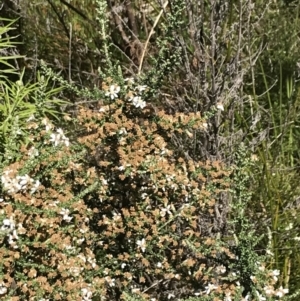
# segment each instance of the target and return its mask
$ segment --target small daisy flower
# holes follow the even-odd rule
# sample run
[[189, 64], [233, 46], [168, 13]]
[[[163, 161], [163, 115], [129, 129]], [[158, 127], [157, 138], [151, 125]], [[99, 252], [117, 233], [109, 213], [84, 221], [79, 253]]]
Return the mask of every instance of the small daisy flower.
[[120, 92], [120, 87], [116, 85], [111, 85], [109, 89], [110, 90], [106, 92], [105, 96], [110, 96], [111, 100], [112, 100], [118, 97], [118, 93]]
[[142, 240], [138, 240], [137, 243], [138, 247], [143, 251], [141, 252], [145, 252], [146, 246], [146, 242], [144, 238]]
[[133, 105], [137, 108], [141, 108], [142, 109], [146, 107], [146, 102], [142, 100], [140, 96], [135, 96], [132, 101]]
[[276, 292], [275, 295], [280, 298], [281, 298], [290, 291], [288, 290], [290, 289], [283, 289], [282, 285]]

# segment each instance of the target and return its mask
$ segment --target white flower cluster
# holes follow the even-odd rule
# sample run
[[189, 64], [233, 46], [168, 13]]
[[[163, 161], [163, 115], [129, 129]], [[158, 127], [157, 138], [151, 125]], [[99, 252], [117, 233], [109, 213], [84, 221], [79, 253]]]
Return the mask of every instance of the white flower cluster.
[[[263, 288], [264, 292], [264, 295], [258, 291], [255, 291], [257, 299], [257, 300], [262, 301], [270, 300], [267, 298], [274, 296], [281, 298], [285, 296], [289, 291], [288, 289], [285, 289], [281, 286], [276, 290], [273, 285], [268, 285]], [[217, 285], [209, 283], [205, 288], [205, 290], [204, 294], [208, 294], [207, 295], [211, 293], [219, 288]], [[279, 270], [275, 270], [268, 273], [268, 274], [272, 279], [274, 284], [278, 281], [278, 277], [280, 274]], [[225, 296], [223, 300], [226, 301], [233, 301], [234, 297], [232, 296], [231, 292], [225, 292]], [[224, 266], [220, 266], [216, 269], [219, 271], [217, 272], [222, 274], [226, 272], [226, 268]], [[257, 282], [257, 278], [254, 276], [250, 276], [251, 280], [255, 283]], [[249, 297], [249, 293], [245, 298], [242, 299], [242, 301], [249, 301], [250, 295]], [[266, 270], [264, 266], [261, 266], [258, 268], [262, 271]], [[237, 280], [236, 284], [239, 288], [240, 284]], [[236, 274], [232, 272], [232, 276], [236, 277]], [[197, 293], [197, 295], [201, 295], [201, 291], [200, 293]]]
[[[63, 130], [60, 128], [59, 127], [56, 131], [56, 133], [52, 132], [50, 135], [50, 142], [51, 142], [56, 146], [61, 145], [59, 144], [64, 144], [68, 147], [70, 145], [69, 138], [67, 138], [64, 134]], [[51, 131], [54, 127], [52, 123], [46, 118], [45, 117], [42, 121], [42, 123], [43, 125], [44, 123], [46, 132], [47, 132]]]
[[[0, 229], [2, 233], [6, 234], [6, 237], [7, 235], [9, 245], [10, 245], [15, 249], [19, 248], [18, 247], [16, 243], [16, 242], [18, 238], [17, 229], [16, 231], [15, 223], [12, 218], [8, 219], [4, 219], [2, 222], [2, 225]], [[22, 227], [19, 223], [19, 228], [23, 228]]]
[[95, 268], [97, 267], [96, 260], [94, 257], [88, 255], [86, 256], [82, 255], [84, 254], [79, 254], [77, 257], [81, 259], [85, 264], [88, 263], [93, 267], [91, 268]]
[[85, 288], [83, 288], [81, 289], [82, 295], [82, 301], [92, 301], [92, 293], [89, 289]]
[[25, 191], [29, 189], [30, 189], [30, 193], [33, 194], [37, 190], [40, 185], [39, 179], [35, 181], [35, 180], [29, 177], [27, 174], [23, 176], [17, 176], [13, 177], [12, 175], [13, 171], [11, 170], [7, 170], [5, 171], [4, 171], [1, 177], [1, 181], [4, 189], [5, 190], [10, 194], [16, 193], [20, 191]]
[[128, 95], [128, 100], [133, 102], [132, 103], [136, 108], [140, 108], [142, 109], [146, 107], [146, 102], [142, 100], [142, 94], [147, 88], [147, 86], [143, 85], [138, 85], [134, 87], [131, 86], [134, 84], [134, 80], [133, 78], [129, 78], [124, 81], [127, 81], [129, 83], [131, 90]]
[[115, 279], [110, 277], [111, 276], [106, 276], [105, 278], [106, 282], [110, 285], [108, 286], [114, 287], [115, 285]]
[[63, 220], [68, 221], [66, 222], [70, 222], [71, 221], [73, 217], [70, 217], [69, 214], [70, 213], [69, 209], [62, 208], [59, 214], [61, 214], [63, 216]]
[[32, 146], [29, 150], [28, 153], [29, 157], [32, 158], [39, 156], [39, 152], [36, 148]]
[[69, 140], [64, 134], [62, 129], [60, 128], [56, 130], [56, 133], [52, 133], [50, 136], [50, 141], [53, 142], [54, 146], [57, 146], [61, 144], [65, 144], [68, 147], [70, 145]]
[[[134, 83], [134, 79], [132, 78], [128, 78], [124, 81], [128, 83], [128, 86], [125, 86], [126, 89], [130, 88], [130, 92], [127, 94], [128, 98], [128, 101], [132, 102], [132, 103], [136, 108], [140, 108], [142, 109], [146, 107], [146, 102], [142, 100], [142, 92], [146, 90], [147, 86], [143, 85], [138, 85], [134, 87], [133, 88]], [[106, 90], [105, 96], [110, 97], [111, 100], [118, 98], [120, 90], [120, 86], [113, 84], [112, 84], [107, 91]]]

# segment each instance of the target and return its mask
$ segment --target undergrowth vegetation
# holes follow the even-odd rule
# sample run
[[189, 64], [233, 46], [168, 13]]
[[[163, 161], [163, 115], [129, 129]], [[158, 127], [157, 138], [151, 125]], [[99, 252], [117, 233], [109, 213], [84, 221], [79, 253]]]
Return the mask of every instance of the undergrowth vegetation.
[[[33, 21], [24, 18], [24, 27], [34, 29], [24, 38], [29, 56], [35, 51], [34, 65], [21, 70], [32, 57], [23, 60], [16, 50], [18, 36], [13, 33], [23, 27], [7, 19], [1, 19], [0, 34], [0, 146], [0, 300], [16, 301], [82, 300], [86, 301], [115, 300], [162, 300], [211, 301], [294, 300], [299, 292], [291, 275], [296, 275], [294, 264], [300, 261], [294, 251], [298, 242], [296, 149], [298, 94], [291, 74], [283, 77], [283, 69], [279, 66], [279, 94], [272, 91], [268, 62], [264, 60], [266, 41], [257, 31], [260, 26], [272, 26], [269, 11], [276, 14], [277, 4], [269, 1], [267, 7], [258, 1], [256, 7], [251, 0], [222, 2], [215, 1], [194, 3], [178, 0], [161, 4], [151, 1], [138, 14], [139, 4], [96, 0], [91, 1], [93, 12], [87, 16], [70, 3], [46, 1], [38, 10], [45, 12], [52, 8], [59, 21], [57, 29], [50, 29], [54, 17], [47, 15], [41, 24], [47, 27], [51, 48], [46, 42], [40, 52], [33, 45], [39, 31]], [[69, 53], [57, 59], [54, 41], [58, 35], [62, 53]], [[59, 9], [65, 5], [69, 9], [64, 18]], [[279, 48], [274, 39], [270, 44], [277, 52]], [[81, 17], [65, 23], [74, 14]], [[65, 36], [61, 36], [59, 26], [64, 29]], [[263, 87], [256, 84], [259, 79], [263, 81]], [[27, 12], [34, 11], [32, 2]], [[90, 21], [86, 28], [82, 19]], [[37, 39], [45, 39], [43, 31]], [[260, 97], [265, 97], [265, 104], [261, 104]], [[21, 4], [19, 14], [26, 10]], [[49, 54], [50, 65], [44, 58]], [[85, 43], [79, 39], [88, 36]]]
[[[243, 212], [249, 198], [247, 191], [247, 176], [242, 172], [248, 161], [245, 151], [237, 154], [236, 167], [231, 168], [218, 161], [197, 162], [183, 156], [172, 144], [171, 136], [176, 132], [184, 133], [195, 129], [205, 131], [206, 119], [199, 114], [186, 114], [168, 115], [162, 111], [155, 113], [141, 100], [133, 100], [147, 88], [136, 85], [132, 81], [122, 89], [110, 80], [102, 86], [110, 102], [113, 98], [114, 103], [103, 105], [96, 111], [83, 107], [79, 109], [72, 125], [80, 134], [76, 139], [70, 140], [61, 128], [56, 128], [49, 119], [32, 115], [26, 126], [29, 136], [30, 143], [3, 161], [1, 210], [2, 228], [2, 290], [5, 300], [78, 300], [115, 300], [133, 298], [164, 300], [199, 296], [203, 300], [212, 300], [216, 297], [231, 300], [241, 300], [242, 296], [255, 298], [261, 294], [282, 296], [286, 291], [281, 288], [277, 290], [272, 286], [277, 278], [277, 271], [268, 271], [262, 258], [254, 252], [256, 241]], [[232, 203], [228, 202], [228, 194], [232, 195]], [[228, 223], [227, 212], [233, 217]]]

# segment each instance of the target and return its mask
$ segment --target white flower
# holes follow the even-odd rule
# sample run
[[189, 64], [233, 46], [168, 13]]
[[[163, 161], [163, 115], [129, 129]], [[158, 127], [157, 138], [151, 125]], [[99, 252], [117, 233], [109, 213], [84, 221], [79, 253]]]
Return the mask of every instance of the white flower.
[[29, 116], [29, 118], [25, 121], [29, 122], [33, 120], [35, 120], [35, 116], [33, 114]]
[[62, 129], [60, 128], [56, 130], [58, 131], [57, 132], [60, 137], [61, 142], [64, 143], [68, 148], [69, 144], [69, 138], [67, 138], [64, 134]]
[[112, 100], [118, 97], [118, 93], [120, 92], [120, 87], [115, 85], [111, 85], [108, 92], [106, 92], [105, 96], [110, 96], [111, 100]]
[[119, 133], [120, 135], [125, 134], [126, 136], [127, 132], [126, 130], [123, 126], [119, 131]]
[[72, 219], [73, 218], [69, 216], [70, 211], [69, 210], [69, 209], [62, 208], [62, 210], [60, 212], [61, 215], [63, 215], [63, 220], [67, 220], [65, 221], [70, 222]]
[[83, 239], [77, 239], [76, 242], [79, 246], [80, 245], [84, 242], [85, 238], [81, 238]]
[[148, 194], [147, 193], [143, 193], [142, 192], [141, 197], [143, 200], [147, 198]]
[[59, 127], [56, 131], [59, 135], [64, 136], [63, 130], [60, 128]]
[[36, 180], [34, 184], [32, 186], [30, 192], [30, 194], [32, 194], [36, 192], [40, 185], [40, 181], [38, 180]]
[[293, 223], [289, 223], [289, 224], [285, 229], [286, 231], [287, 229], [287, 231], [292, 229], [293, 227]]
[[83, 299], [81, 300], [84, 301], [91, 301], [92, 299], [92, 293], [89, 289], [85, 288], [82, 288], [81, 290]]
[[251, 154], [250, 158], [251, 160], [251, 161], [255, 162], [259, 161], [259, 157], [255, 154]]
[[14, 230], [13, 229], [12, 234], [9, 234], [9, 241], [17, 240], [18, 238], [17, 232], [18, 231]]
[[105, 279], [111, 287], [114, 287], [115, 285], [115, 279], [110, 278], [112, 277], [106, 276]]
[[138, 240], [137, 243], [137, 244], [142, 251], [143, 252], [145, 252], [146, 246], [146, 242], [144, 238], [142, 240]]
[[8, 191], [9, 195], [10, 194], [18, 192], [21, 188], [20, 184], [19, 186], [19, 181], [15, 178], [10, 178], [9, 175], [10, 171], [5, 171], [1, 178], [2, 184], [3, 184], [3, 188]]
[[134, 78], [132, 77], [128, 78], [127, 77], [124, 81], [129, 83], [130, 85], [133, 84], [134, 84]]
[[146, 91], [147, 86], [145, 85], [138, 85], [136, 88], [140, 93], [144, 91], [145, 89]]
[[225, 296], [224, 301], [232, 301], [231, 292], [225, 292]]
[[93, 269], [94, 268], [97, 266], [95, 258], [89, 257], [87, 259], [88, 263], [90, 263]]
[[49, 121], [47, 118], [45, 118], [42, 120], [42, 124], [44, 124], [46, 129], [46, 133], [47, 132], [53, 128], [53, 126]]
[[27, 174], [23, 176], [18, 176], [15, 178], [19, 181], [19, 185], [20, 185], [22, 190], [28, 189], [27, 188], [27, 186], [28, 184], [33, 182], [33, 181]]
[[157, 265], [158, 268], [161, 268], [162, 267], [162, 263], [160, 262], [158, 262]]
[[204, 122], [202, 125], [203, 128], [206, 129], [208, 128], [208, 123]]
[[62, 140], [63, 144], [64, 143], [68, 148], [70, 144], [69, 139], [70, 138], [64, 137]]
[[224, 107], [222, 103], [220, 101], [219, 104], [218, 102], [216, 106], [218, 110], [223, 111], [224, 111]]
[[30, 158], [37, 157], [39, 154], [38, 150], [34, 147], [31, 147], [28, 152], [28, 154]]
[[113, 220], [116, 221], [121, 220], [121, 215], [119, 212], [118, 214], [114, 212], [113, 213]]
[[63, 130], [59, 128], [59, 129], [56, 130], [57, 134], [52, 133], [50, 136], [50, 142], [53, 142], [54, 144], [54, 146], [58, 146], [61, 143], [63, 143], [68, 147], [70, 143], [69, 144], [69, 139], [64, 135]]
[[219, 265], [216, 269], [217, 273], [220, 274], [224, 274], [226, 271], [226, 267], [222, 265], [220, 267]]
[[53, 142], [55, 146], [58, 146], [60, 142], [60, 136], [58, 133], [57, 135], [53, 133], [50, 135], [50, 142]]
[[283, 289], [282, 286], [276, 291], [275, 295], [279, 297], [280, 299], [282, 297], [289, 292], [289, 289]]
[[1, 230], [4, 231], [8, 231], [10, 232], [14, 230], [15, 228], [15, 223], [11, 220], [13, 219], [5, 219], [2, 221], [2, 225]]
[[126, 265], [126, 263], [122, 263], [121, 266], [122, 269], [124, 269]]
[[276, 283], [278, 281], [278, 277], [276, 277], [280, 275], [280, 271], [278, 270], [273, 270], [271, 273], [271, 275]]
[[171, 210], [170, 212], [171, 206], [170, 205], [166, 206], [166, 207], [161, 209], [160, 214], [163, 218], [166, 214], [167, 212], [169, 215], [173, 215], [172, 214]]
[[275, 292], [273, 286], [268, 286], [264, 287], [264, 289], [265, 293], [269, 296], [272, 296]]
[[258, 295], [258, 300], [260, 301], [264, 301], [267, 299], [265, 297], [261, 295], [258, 291], [256, 291], [257, 297]]
[[257, 280], [255, 276], [250, 276], [250, 279], [253, 280], [251, 281], [255, 283]]
[[213, 284], [210, 284], [209, 282], [208, 286], [205, 287], [205, 290], [207, 291], [205, 291], [207, 295], [211, 293], [210, 292], [218, 288], [219, 287]]
[[4, 282], [0, 283], [0, 295], [3, 295], [7, 293], [7, 288], [4, 284]]
[[141, 108], [142, 109], [146, 107], [146, 103], [144, 100], [143, 102], [140, 96], [135, 96], [132, 101], [134, 106], [137, 108]]

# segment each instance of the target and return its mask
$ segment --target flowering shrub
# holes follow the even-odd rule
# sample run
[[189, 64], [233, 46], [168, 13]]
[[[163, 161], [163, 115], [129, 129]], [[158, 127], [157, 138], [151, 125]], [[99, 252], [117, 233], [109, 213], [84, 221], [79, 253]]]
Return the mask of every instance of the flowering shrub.
[[72, 174], [81, 168], [77, 163], [79, 154], [75, 148], [71, 146], [62, 129], [54, 130], [54, 126], [48, 119], [38, 120], [31, 119], [28, 123], [27, 130], [32, 134], [30, 138], [31, 144], [21, 149], [21, 158], [5, 167], [2, 173], [2, 196], [0, 206], [1, 241], [0, 250], [1, 256], [0, 273], [0, 288], [1, 300], [92, 300], [92, 295], [101, 294], [102, 280], [97, 276], [99, 269], [93, 251], [93, 244], [95, 240], [95, 235], [88, 226], [92, 211], [87, 208], [82, 199], [86, 191], [75, 194], [72, 188]]
[[[47, 118], [31, 116], [27, 123], [26, 130], [30, 143], [23, 145], [18, 153], [2, 162], [2, 193], [0, 207], [1, 240], [0, 245], [0, 295], [3, 300], [162, 300], [267, 300], [278, 300], [287, 293], [287, 289], [274, 287], [279, 279], [278, 271], [268, 271], [261, 257], [254, 252], [253, 233], [245, 226], [241, 200], [246, 199], [244, 178], [237, 167], [228, 167], [220, 161], [204, 162], [193, 160], [185, 150], [185, 146], [180, 147], [173, 141], [178, 136], [187, 139], [206, 130], [208, 119], [198, 113], [180, 113], [169, 115], [145, 102], [142, 96], [148, 87], [139, 85], [132, 79], [125, 81], [124, 87], [109, 79], [103, 85], [103, 94], [106, 98], [96, 111], [85, 107], [78, 108], [76, 119], [70, 120], [65, 129], [57, 127]], [[233, 195], [234, 207], [229, 202], [229, 194]], [[232, 222], [227, 219], [236, 214]]]
[[[107, 300], [164, 300], [184, 298], [195, 296], [203, 300], [252, 300], [248, 298], [282, 297], [287, 291], [281, 288], [276, 291], [272, 272], [268, 273], [260, 260], [264, 259], [254, 252], [254, 242], [242, 231], [238, 230], [236, 223], [231, 223], [231, 230], [235, 229], [236, 233], [232, 234], [227, 227], [227, 219], [230, 209], [241, 211], [239, 216], [243, 216], [241, 207], [230, 206], [227, 196], [232, 190], [234, 181], [240, 181], [240, 186], [246, 188], [241, 180], [235, 177], [230, 178], [235, 168], [229, 168], [219, 161], [203, 162], [193, 160], [185, 151], [185, 145], [179, 150], [174, 140], [178, 134], [186, 139], [206, 130], [208, 121], [198, 113], [178, 113], [170, 115], [143, 102], [143, 93], [148, 87], [137, 85], [132, 78], [125, 81], [125, 85], [122, 89], [110, 79], [102, 87], [108, 99], [97, 111], [82, 107], [77, 117], [82, 133], [77, 141], [87, 150], [86, 161], [88, 167], [93, 171], [88, 178], [99, 183], [99, 189], [84, 197], [85, 201], [95, 214], [91, 224], [93, 231], [97, 233], [98, 246], [95, 252], [97, 261], [102, 270], [107, 286]], [[236, 201], [246, 195], [235, 193]], [[142, 107], [132, 100], [139, 96], [139, 103], [143, 103]], [[239, 238], [239, 232], [244, 235]]]
[[[278, 278], [278, 271], [268, 271], [262, 260], [253, 250], [254, 244], [245, 227], [238, 228], [243, 218], [241, 198], [248, 198], [244, 191], [243, 175], [219, 161], [194, 161], [185, 150], [184, 145], [180, 149], [174, 141], [178, 135], [186, 139], [206, 130], [208, 120], [199, 113], [180, 113], [169, 115], [142, 100], [147, 87], [136, 84], [133, 79], [126, 80], [123, 88], [109, 79], [103, 85], [103, 94], [107, 97], [96, 111], [81, 106], [75, 119], [66, 118], [69, 122], [65, 130], [54, 125], [49, 119], [31, 116], [27, 123], [26, 130], [30, 143], [21, 147], [19, 153], [3, 162], [0, 210], [1, 239], [0, 244], [0, 295], [3, 300], [178, 300], [267, 300], [278, 300], [287, 293], [287, 289], [274, 289]], [[230, 192], [235, 199], [235, 206], [230, 205], [228, 196]], [[239, 213], [234, 221], [227, 222], [235, 210]], [[74, 131], [68, 139], [68, 129]], [[232, 184], [240, 183], [234, 191]]]

